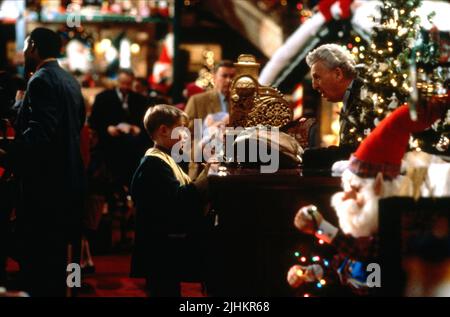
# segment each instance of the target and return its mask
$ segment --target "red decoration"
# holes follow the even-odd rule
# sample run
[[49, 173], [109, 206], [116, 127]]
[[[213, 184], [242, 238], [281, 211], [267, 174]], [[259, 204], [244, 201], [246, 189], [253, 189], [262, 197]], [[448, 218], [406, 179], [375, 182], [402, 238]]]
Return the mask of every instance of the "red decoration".
[[418, 121], [412, 121], [409, 113], [409, 109], [407, 105], [403, 105], [398, 108], [390, 115], [384, 119], [360, 145], [354, 155], [350, 165], [350, 170], [355, 174], [365, 177], [375, 177], [378, 172], [381, 172], [390, 178], [397, 176], [400, 169], [401, 161], [407, 149], [410, 133], [419, 132], [424, 130], [442, 116], [447, 106], [445, 103], [431, 102], [425, 107], [418, 108]]
[[333, 18], [332, 12], [331, 11], [331, 7], [335, 4], [333, 3], [339, 2], [340, 16], [341, 19], [347, 19], [351, 16], [351, 11], [350, 7], [353, 0], [321, 0], [318, 5], [319, 10], [323, 15], [325, 18], [327, 22], [332, 20]]

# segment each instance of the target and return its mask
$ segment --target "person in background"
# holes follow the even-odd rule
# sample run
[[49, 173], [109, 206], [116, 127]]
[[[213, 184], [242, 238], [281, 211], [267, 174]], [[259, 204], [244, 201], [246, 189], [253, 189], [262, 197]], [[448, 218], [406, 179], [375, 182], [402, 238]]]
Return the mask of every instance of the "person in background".
[[[208, 115], [212, 114], [219, 121], [224, 122], [229, 110], [230, 87], [236, 73], [236, 69], [233, 62], [227, 60], [223, 60], [216, 65], [214, 69], [214, 89], [201, 93], [196, 94], [189, 98], [185, 110], [190, 119], [189, 126], [193, 140], [194, 138], [194, 119], [200, 119], [202, 123], [201, 127], [201, 131], [205, 130], [206, 126], [204, 122]], [[188, 168], [190, 177], [195, 178], [198, 174], [201, 166], [195, 162], [190, 162]], [[192, 155], [196, 152], [196, 148], [191, 148]], [[193, 144], [194, 147], [199, 146], [198, 144]]]
[[227, 60], [223, 60], [217, 64], [214, 70], [214, 89], [201, 93], [193, 95], [188, 101], [185, 110], [190, 119], [189, 127], [193, 132], [193, 119], [199, 119], [204, 120], [208, 114], [212, 114], [220, 112], [229, 112], [229, 97], [231, 84], [236, 74], [236, 69], [233, 62]]
[[149, 143], [148, 138], [143, 130], [142, 119], [148, 107], [146, 98], [132, 91], [132, 87], [134, 76], [131, 71], [122, 69], [118, 75], [118, 85], [116, 88], [103, 91], [96, 96], [88, 122], [91, 129], [98, 134], [98, 149], [103, 152], [105, 161], [115, 181], [119, 185], [128, 187], [131, 180], [132, 173], [138, 164], [139, 158]]
[[148, 84], [146, 79], [142, 77], [135, 77], [133, 83], [132, 88], [133, 92], [137, 93], [141, 95], [146, 98], [149, 98], [149, 89]]
[[142, 123], [145, 112], [149, 106], [147, 98], [131, 90], [135, 76], [131, 70], [121, 69], [118, 74], [118, 83], [117, 87], [103, 91], [96, 96], [88, 122], [90, 127], [99, 139], [95, 147], [91, 162], [93, 166], [101, 167], [103, 163], [110, 176], [110, 185], [107, 191], [107, 202], [112, 212], [119, 214], [121, 219], [121, 243], [128, 244], [127, 232], [128, 232], [127, 224], [131, 216], [131, 211], [127, 203], [128, 190], [133, 173], [146, 149], [152, 143], [144, 131]]
[[59, 66], [57, 60], [61, 47], [61, 40], [56, 33], [48, 29], [39, 27], [33, 30], [26, 39], [24, 47], [25, 68], [33, 73], [28, 83], [26, 92], [21, 91], [17, 92], [15, 108], [17, 112], [15, 127], [15, 141], [7, 152], [0, 150], [0, 164], [12, 169], [19, 185], [18, 202], [16, 210], [16, 237], [21, 275], [24, 283], [23, 287], [33, 297], [47, 296], [56, 297], [67, 295], [66, 273], [68, 260], [73, 263], [79, 263], [79, 246], [81, 239], [81, 223], [85, 193], [85, 180], [80, 149], [80, 133], [85, 120], [85, 108], [80, 86], [76, 80]]

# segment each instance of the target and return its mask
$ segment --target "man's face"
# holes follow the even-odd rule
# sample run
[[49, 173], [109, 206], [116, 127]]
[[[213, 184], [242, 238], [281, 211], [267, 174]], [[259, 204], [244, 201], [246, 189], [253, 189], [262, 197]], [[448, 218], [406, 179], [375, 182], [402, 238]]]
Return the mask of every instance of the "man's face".
[[318, 61], [312, 65], [311, 70], [312, 81], [313, 89], [317, 90], [325, 98], [331, 102], [338, 102], [343, 100], [344, 95], [347, 88], [342, 82], [344, 78], [342, 71], [339, 67], [332, 69], [327, 68], [322, 61]]
[[236, 69], [231, 67], [219, 67], [215, 74], [214, 75], [214, 79], [215, 89], [223, 94], [224, 95], [228, 97], [231, 84], [232, 81], [235, 76], [236, 72]]
[[33, 42], [30, 38], [31, 37], [27, 37], [24, 43], [24, 47], [23, 51], [25, 60], [25, 69], [26, 73], [33, 72], [35, 71], [38, 64], [37, 57], [38, 59], [37, 52], [37, 51]]
[[124, 94], [127, 94], [132, 90], [133, 78], [132, 76], [125, 73], [120, 73], [118, 77], [118, 87], [120, 91]]
[[138, 80], [134, 80], [133, 83], [133, 91], [140, 94], [144, 96], [146, 96], [148, 95], [147, 88]]

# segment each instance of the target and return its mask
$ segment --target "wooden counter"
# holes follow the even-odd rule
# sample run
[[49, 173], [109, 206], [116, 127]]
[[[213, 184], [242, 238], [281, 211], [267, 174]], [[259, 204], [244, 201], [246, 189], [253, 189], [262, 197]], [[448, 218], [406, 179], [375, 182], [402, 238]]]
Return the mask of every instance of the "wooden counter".
[[340, 190], [340, 178], [321, 176], [303, 176], [300, 169], [279, 170], [276, 174], [260, 174], [258, 169], [229, 168], [225, 171], [212, 171], [209, 176], [212, 204], [212, 208], [217, 215], [215, 226], [212, 232], [208, 256], [208, 291], [214, 296], [292, 296], [294, 293], [286, 282], [286, 277], [289, 267], [297, 263], [293, 253], [301, 246], [302, 250], [309, 250], [316, 242], [312, 237], [303, 235], [297, 231], [293, 225], [294, 216], [300, 207], [310, 204], [315, 204], [327, 220], [336, 224], [336, 216], [330, 205], [331, 195]]

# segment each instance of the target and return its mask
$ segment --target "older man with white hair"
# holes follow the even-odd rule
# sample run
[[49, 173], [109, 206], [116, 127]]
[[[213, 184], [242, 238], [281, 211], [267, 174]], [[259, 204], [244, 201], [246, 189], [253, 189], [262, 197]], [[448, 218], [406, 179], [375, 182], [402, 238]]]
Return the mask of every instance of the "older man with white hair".
[[357, 77], [356, 64], [350, 52], [341, 46], [336, 44], [324, 44], [309, 53], [306, 58], [306, 62], [311, 69], [312, 84], [314, 89], [318, 91], [323, 97], [330, 102], [343, 102], [343, 107], [340, 113], [340, 131], [339, 135], [340, 141], [340, 145], [347, 145], [356, 147], [355, 140], [351, 136], [350, 130], [353, 128], [358, 128], [357, 123], [353, 118], [359, 118], [362, 114], [361, 93], [361, 89], [363, 86], [363, 81]]

